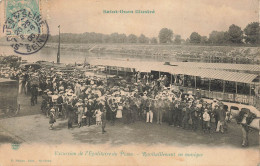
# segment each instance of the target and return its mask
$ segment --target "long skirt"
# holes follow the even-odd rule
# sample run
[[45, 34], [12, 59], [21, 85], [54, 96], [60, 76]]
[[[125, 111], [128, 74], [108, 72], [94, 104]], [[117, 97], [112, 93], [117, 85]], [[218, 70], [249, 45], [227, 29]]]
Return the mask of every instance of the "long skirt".
[[122, 118], [122, 110], [117, 110], [116, 118]]

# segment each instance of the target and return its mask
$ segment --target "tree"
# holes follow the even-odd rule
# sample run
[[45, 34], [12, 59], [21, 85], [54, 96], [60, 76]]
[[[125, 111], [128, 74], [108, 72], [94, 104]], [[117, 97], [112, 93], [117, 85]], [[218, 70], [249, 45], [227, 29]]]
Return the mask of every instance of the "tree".
[[112, 43], [118, 43], [118, 38], [119, 34], [117, 33], [112, 33], [110, 36]]
[[181, 44], [181, 40], [182, 42], [181, 37], [180, 35], [176, 35], [174, 41], [175, 44]]
[[156, 38], [154, 36], [151, 40], [152, 45], [153, 44], [157, 44], [158, 42]]
[[133, 34], [131, 34], [127, 37], [127, 41], [130, 43], [137, 43], [137, 36]]
[[111, 38], [110, 35], [103, 35], [102, 41], [103, 43], [107, 43], [111, 42]]
[[245, 42], [248, 43], [252, 44], [256, 44], [260, 43], [260, 30], [259, 23], [257, 22], [253, 22], [249, 24], [248, 24], [244, 30], [245, 38]]
[[159, 33], [159, 39], [160, 43], [171, 43], [172, 41], [173, 35], [173, 31], [171, 30], [172, 29], [162, 28]]
[[185, 40], [185, 44], [189, 44], [190, 42], [190, 38], [188, 38]]
[[138, 39], [138, 42], [141, 43], [148, 43], [149, 41], [149, 40], [145, 35], [141, 34]]
[[228, 39], [231, 43], [235, 43], [239, 44], [237, 43], [242, 43], [243, 36], [243, 32], [239, 26], [232, 24], [229, 28], [227, 35]]
[[193, 32], [192, 34], [191, 32], [190, 39], [190, 43], [196, 43], [194, 44], [199, 43], [201, 42], [201, 34], [200, 36], [197, 32]]
[[208, 40], [207, 36], [201, 36], [201, 40], [200, 42], [201, 44], [205, 44], [209, 41]]
[[227, 42], [226, 35], [228, 34], [222, 31], [212, 31], [209, 35], [208, 43], [215, 44], [223, 44]]
[[127, 36], [124, 34], [119, 34], [118, 37], [118, 42], [121, 43], [126, 43], [127, 39]]

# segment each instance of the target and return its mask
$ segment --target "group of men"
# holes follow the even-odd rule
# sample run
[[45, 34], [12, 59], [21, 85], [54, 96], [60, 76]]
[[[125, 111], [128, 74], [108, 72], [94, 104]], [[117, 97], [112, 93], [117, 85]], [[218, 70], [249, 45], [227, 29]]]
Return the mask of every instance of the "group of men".
[[[216, 100], [212, 103], [208, 103], [201, 98], [199, 92], [194, 95], [191, 93], [185, 94], [180, 90], [173, 86], [167, 87], [167, 76], [161, 76], [158, 80], [150, 75], [145, 75], [141, 76], [141, 74], [134, 75], [134, 82], [130, 83], [123, 82], [116, 85], [109, 83], [106, 77], [101, 78], [97, 77], [87, 76], [80, 72], [66, 73], [57, 72], [47, 69], [41, 69], [36, 71], [23, 73], [22, 76], [26, 78], [26, 84], [30, 84], [31, 77], [37, 77], [39, 81], [37, 94], [41, 94], [43, 99], [41, 109], [50, 119], [50, 130], [55, 122], [55, 118], [63, 118], [68, 119], [68, 128], [72, 128], [75, 123], [79, 128], [85, 125], [89, 126], [93, 124], [102, 124], [102, 133], [105, 133], [105, 128], [106, 120], [110, 120], [113, 126], [117, 120], [127, 124], [142, 120], [152, 124], [156, 120], [157, 124], [161, 124], [166, 121], [170, 125], [195, 131], [201, 129], [205, 132], [211, 132], [214, 127], [216, 132], [224, 132], [227, 118], [227, 109], [224, 108], [222, 103]], [[121, 82], [118, 78], [113, 80]], [[34, 92], [31, 96], [35, 96]]]

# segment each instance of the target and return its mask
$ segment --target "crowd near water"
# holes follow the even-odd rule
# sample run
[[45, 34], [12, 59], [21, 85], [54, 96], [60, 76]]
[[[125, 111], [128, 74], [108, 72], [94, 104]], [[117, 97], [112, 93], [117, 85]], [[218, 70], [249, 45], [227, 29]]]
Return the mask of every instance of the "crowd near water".
[[89, 76], [82, 72], [74, 70], [74, 72], [58, 72], [51, 69], [42, 68], [37, 70], [17, 71], [16, 73], [19, 78], [19, 93], [24, 93], [31, 96], [31, 102], [32, 108], [37, 102], [40, 95], [42, 97], [41, 110], [44, 115], [49, 118], [50, 129], [55, 128], [55, 123], [58, 118], [68, 120], [68, 129], [78, 127], [82, 127], [94, 125], [100, 125], [104, 134], [107, 121], [114, 125], [118, 123], [130, 124], [138, 121], [142, 121], [147, 123], [156, 123], [159, 125], [166, 123], [172, 126], [178, 127], [196, 132], [201, 130], [207, 133], [215, 131], [224, 133], [227, 129], [227, 122], [229, 118], [228, 112], [221, 101], [213, 100], [213, 103], [208, 103], [202, 99], [199, 91], [195, 94], [190, 93], [184, 94], [182, 90], [177, 88], [173, 85], [169, 85], [169, 81], [167, 77], [162, 75], [159, 79], [154, 79], [153, 75], [137, 73], [130, 77], [126, 78], [121, 78], [117, 77], [111, 78], [95, 76]]

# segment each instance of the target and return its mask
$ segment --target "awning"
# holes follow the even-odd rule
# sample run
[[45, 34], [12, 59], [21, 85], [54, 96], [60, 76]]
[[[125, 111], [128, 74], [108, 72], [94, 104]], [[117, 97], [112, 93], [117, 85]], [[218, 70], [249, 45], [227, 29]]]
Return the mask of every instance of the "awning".
[[[246, 83], [253, 83], [252, 81], [259, 75], [237, 72], [233, 72], [224, 70], [214, 69], [200, 68], [193, 65], [188, 65], [184, 66], [182, 65], [178, 66], [174, 66], [164, 65], [164, 62], [158, 62], [136, 61], [131, 61], [109, 60], [104, 60], [98, 59], [90, 62], [91, 65], [112, 66], [128, 68], [133, 68], [141, 72], [147, 72], [156, 71], [165, 72], [176, 75], [184, 75], [197, 76], [203, 78], [216, 79], [235, 82]], [[195, 64], [197, 63], [192, 63]]]
[[244, 83], [252, 83], [253, 81], [257, 76], [257, 75], [253, 74], [234, 72], [232, 72], [220, 70], [204, 69], [200, 69], [192, 67], [170, 67], [172, 68], [168, 69], [168, 72], [172, 74], [180, 74], [184, 75], [197, 76], [203, 78], [216, 79], [228, 81]]
[[206, 69], [226, 70], [241, 71], [245, 71], [260, 72], [260, 65], [244, 64], [239, 64], [221, 63], [210, 63], [192, 62], [170, 62], [171, 65], [186, 67], [192, 67]]
[[96, 66], [112, 66], [116, 67], [131, 68], [137, 70], [135, 71], [145, 72], [149, 72], [157, 66], [162, 66], [163, 64], [163, 62], [152, 62], [140, 61], [136, 61], [118, 60], [108, 60], [100, 59], [96, 59], [91, 61], [90, 60], [90, 64]]

